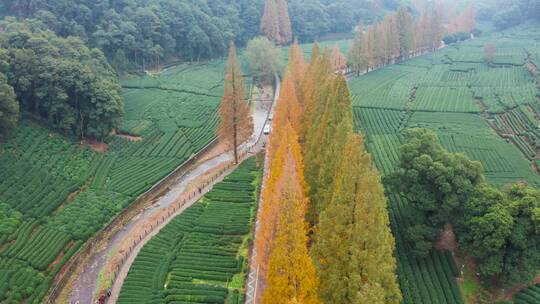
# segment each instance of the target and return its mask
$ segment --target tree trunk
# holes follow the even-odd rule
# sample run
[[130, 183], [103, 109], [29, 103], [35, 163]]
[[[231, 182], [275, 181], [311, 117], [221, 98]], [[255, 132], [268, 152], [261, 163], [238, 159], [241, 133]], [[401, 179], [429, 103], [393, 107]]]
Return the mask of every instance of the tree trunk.
[[80, 128], [81, 136], [81, 140], [84, 140], [84, 118], [81, 110], [79, 110], [80, 118]]
[[237, 135], [237, 130], [235, 126], [234, 131], [233, 141], [234, 149], [234, 156], [235, 164], [238, 164], [238, 156]]

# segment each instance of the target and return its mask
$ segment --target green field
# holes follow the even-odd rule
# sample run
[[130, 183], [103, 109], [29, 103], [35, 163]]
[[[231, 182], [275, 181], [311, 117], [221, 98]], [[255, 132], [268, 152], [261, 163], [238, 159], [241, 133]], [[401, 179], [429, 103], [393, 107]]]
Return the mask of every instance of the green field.
[[247, 271], [247, 241], [252, 229], [255, 216], [260, 179], [260, 169], [255, 156], [242, 164], [194, 205], [175, 218], [144, 246], [135, 260], [122, 287], [118, 303], [134, 304], [139, 303], [243, 303], [244, 281]]
[[[540, 41], [540, 33], [532, 30], [529, 35], [516, 35], [512, 32], [472, 40], [434, 53], [381, 69], [351, 80], [350, 86], [353, 97], [353, 113], [356, 129], [365, 134], [367, 149], [372, 153], [375, 164], [383, 176], [396, 170], [399, 163], [399, 148], [402, 143], [401, 131], [407, 128], [418, 127], [428, 128], [435, 131], [442, 145], [451, 152], [458, 152], [482, 163], [488, 182], [501, 187], [509, 183], [521, 181], [540, 187], [540, 178], [530, 167], [539, 165], [540, 137], [540, 116], [539, 91], [535, 84], [535, 77], [525, 65], [538, 63], [538, 51], [533, 41]], [[408, 246], [402, 234], [407, 225], [408, 207], [407, 200], [389, 193], [389, 209], [392, 227], [396, 240], [399, 284], [406, 304], [429, 303], [465, 303], [455, 279], [459, 274], [450, 252], [433, 251], [427, 258], [422, 259], [410, 256]], [[485, 43], [495, 43], [498, 47], [493, 63], [488, 65], [484, 60], [484, 47]], [[517, 303], [539, 303], [530, 300], [539, 287], [532, 287], [515, 298]]]
[[51, 131], [48, 127], [27, 119], [21, 122], [13, 137], [0, 145], [0, 230], [0, 303], [40, 303], [60, 268], [85, 242], [139, 196], [213, 140], [217, 123], [217, 113], [223, 88], [223, 60], [206, 64], [178, 66], [165, 71], [158, 76], [135, 77], [123, 80], [125, 105], [125, 120], [118, 132], [139, 137], [139, 142], [112, 135], [107, 153], [97, 153], [71, 139]]
[[529, 287], [523, 290], [514, 297], [514, 303], [517, 304], [533, 304], [540, 303], [540, 284], [538, 284]]

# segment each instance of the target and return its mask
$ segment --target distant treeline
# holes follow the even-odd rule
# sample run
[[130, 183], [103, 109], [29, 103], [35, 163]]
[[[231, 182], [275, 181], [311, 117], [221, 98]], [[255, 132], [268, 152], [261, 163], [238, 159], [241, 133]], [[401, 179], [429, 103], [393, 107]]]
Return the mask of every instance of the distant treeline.
[[[100, 48], [116, 69], [123, 69], [130, 66], [143, 67], [154, 67], [166, 60], [177, 59], [190, 61], [224, 56], [229, 41], [235, 41], [240, 47], [253, 37], [259, 35], [259, 26], [264, 6], [264, 0], [220, 0], [208, 1], [186, 0], [75, 0], [68, 1], [58, 0], [2, 0], [0, 4], [0, 15], [38, 19], [54, 32], [61, 37], [74, 36], [80, 37], [88, 46]], [[316, 0], [288, 0], [294, 35], [301, 41], [311, 41], [327, 33], [350, 32], [358, 22], [369, 23], [387, 10], [396, 10], [399, 4], [399, 0], [340, 0], [336, 1]]]
[[540, 1], [536, 0], [497, 0], [490, 4], [482, 7], [478, 11], [478, 17], [480, 21], [492, 21], [497, 29], [504, 29], [521, 24], [522, 23], [529, 20], [533, 20], [540, 21]]

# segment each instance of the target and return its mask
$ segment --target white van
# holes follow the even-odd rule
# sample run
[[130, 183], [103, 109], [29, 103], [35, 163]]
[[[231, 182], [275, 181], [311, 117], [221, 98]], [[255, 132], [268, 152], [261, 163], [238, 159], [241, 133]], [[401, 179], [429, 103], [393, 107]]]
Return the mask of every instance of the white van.
[[270, 134], [271, 130], [271, 126], [267, 124], [267, 125], [264, 126], [263, 133], [266, 135]]

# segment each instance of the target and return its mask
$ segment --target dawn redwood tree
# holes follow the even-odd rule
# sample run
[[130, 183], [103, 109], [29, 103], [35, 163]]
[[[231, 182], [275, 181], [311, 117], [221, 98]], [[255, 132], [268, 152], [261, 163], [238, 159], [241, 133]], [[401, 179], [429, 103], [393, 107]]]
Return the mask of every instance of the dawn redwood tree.
[[275, 118], [276, 122], [272, 125], [278, 125], [283, 123], [290, 122], [296, 133], [298, 133], [301, 127], [301, 117], [302, 113], [301, 106], [299, 102], [293, 77], [293, 72], [288, 68], [283, 79], [281, 90], [279, 98], [280, 106], [275, 111]]
[[414, 23], [412, 17], [405, 7], [401, 7], [396, 16], [399, 30], [399, 44], [400, 56], [401, 60], [410, 58], [410, 53], [415, 49], [414, 32]]
[[305, 148], [305, 156], [306, 178], [309, 188], [309, 194], [311, 205], [308, 214], [308, 218], [311, 224], [316, 224], [318, 216], [321, 212], [325, 210], [331, 198], [331, 192], [327, 189], [332, 189], [340, 159], [341, 151], [343, 150], [349, 134], [353, 132], [351, 105], [352, 103], [349, 89], [347, 81], [343, 75], [339, 75], [333, 82], [329, 89], [325, 90], [321, 95], [319, 109], [324, 109], [321, 113], [318, 108], [313, 121], [314, 125], [308, 133]]
[[286, 0], [276, 0], [277, 2], [278, 21], [279, 29], [280, 40], [280, 44], [285, 45], [291, 42], [293, 37], [292, 31], [291, 20], [290, 21], [288, 6]]
[[287, 4], [286, 0], [265, 0], [265, 4], [263, 16], [262, 15], [260, 30], [265, 35], [271, 40], [278, 44], [285, 45], [292, 41], [292, 28]]
[[295, 166], [296, 173], [287, 172], [286, 174], [292, 174], [298, 177], [300, 185], [305, 189], [305, 184], [303, 176], [303, 163], [300, 146], [297, 141], [297, 137], [291, 124], [288, 120], [287, 113], [279, 108], [286, 107], [285, 100], [279, 98], [276, 108], [276, 114], [273, 121], [273, 129], [269, 139], [268, 150], [269, 168], [269, 172], [264, 181], [265, 185], [264, 189], [262, 193], [261, 216], [262, 220], [259, 228], [257, 232], [256, 242], [257, 254], [257, 262], [260, 266], [260, 270], [264, 277], [267, 270], [268, 260], [270, 253], [272, 249], [271, 245], [274, 238], [275, 238], [277, 221], [281, 206], [280, 204], [281, 198], [277, 187], [280, 181], [284, 178], [285, 170], [292, 169], [285, 167], [286, 157], [293, 157]]
[[293, 80], [299, 103], [303, 105], [304, 96], [302, 84], [308, 67], [304, 57], [303, 52], [297, 41], [295, 41], [291, 46], [289, 52], [288, 66], [288, 70], [291, 74], [292, 80]]
[[348, 57], [348, 61], [351, 68], [355, 73], [356, 71], [357, 76], [368, 67], [367, 66], [365, 55], [365, 46], [364, 27], [359, 26], [357, 30], [351, 47], [349, 51]]
[[396, 261], [393, 255], [395, 242], [389, 226], [389, 218], [387, 210], [387, 202], [379, 176], [373, 166], [370, 156], [365, 150], [362, 135], [350, 134], [342, 153], [341, 161], [335, 176], [334, 188], [326, 191], [333, 192], [331, 201], [326, 209], [320, 213], [320, 220], [315, 228], [314, 242], [312, 253], [320, 282], [320, 295], [324, 303], [346, 304], [353, 303], [400, 304], [401, 294], [397, 281], [396, 270]]
[[224, 86], [224, 94], [221, 105], [220, 112], [219, 138], [224, 141], [227, 145], [233, 149], [235, 163], [238, 163], [238, 146], [250, 137], [253, 131], [253, 120], [250, 112], [250, 108], [245, 99], [245, 90], [243, 76], [239, 62], [236, 53], [236, 48], [232, 42], [229, 49], [229, 56], [225, 73]]
[[286, 124], [283, 130], [287, 141], [282, 141], [288, 149], [282, 150], [285, 155], [280, 155], [283, 159], [280, 178], [276, 181], [273, 195], [278, 198], [273, 202], [278, 205], [275, 220], [274, 237], [268, 245], [270, 249], [268, 260], [268, 267], [263, 298], [263, 304], [280, 303], [301, 303], [312, 304], [321, 303], [317, 295], [318, 281], [312, 261], [308, 253], [307, 244], [308, 246], [307, 226], [305, 219], [307, 200], [303, 183], [301, 158], [294, 154], [300, 151], [294, 130], [290, 124]]
[[311, 62], [307, 69], [302, 85], [303, 95], [303, 111], [301, 132], [300, 132], [299, 136], [301, 144], [305, 146], [308, 132], [314, 127], [315, 117], [317, 113], [321, 113], [324, 109], [321, 100], [321, 94], [329, 89], [328, 87], [335, 77], [335, 75], [332, 71], [329, 57], [326, 51], [321, 57], [318, 44], [314, 44], [312, 54]]
[[280, 32], [278, 14], [277, 5], [276, 0], [265, 0], [265, 3], [263, 15], [261, 21], [260, 29], [263, 34], [271, 40], [279, 44], [280, 40]]
[[337, 44], [333, 49], [332, 53], [331, 62], [334, 71], [340, 71], [344, 69], [346, 67], [347, 63], [346, 57], [343, 55]]

